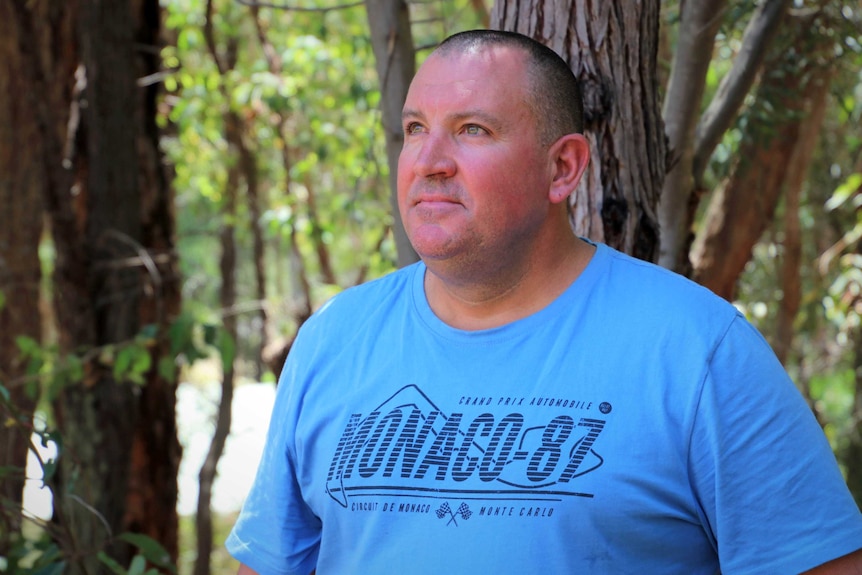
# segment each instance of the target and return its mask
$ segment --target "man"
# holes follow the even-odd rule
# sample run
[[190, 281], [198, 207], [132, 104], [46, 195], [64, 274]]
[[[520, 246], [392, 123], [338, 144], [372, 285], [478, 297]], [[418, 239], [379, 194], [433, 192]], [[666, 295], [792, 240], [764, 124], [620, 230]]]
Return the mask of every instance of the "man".
[[590, 150], [581, 132], [578, 85], [565, 63], [547, 48], [516, 34], [476, 30], [449, 38], [423, 64], [411, 85], [403, 111], [404, 143], [398, 169], [399, 206], [406, 230], [422, 262], [336, 296], [303, 326], [282, 374], [267, 444], [255, 484], [226, 545], [242, 565], [239, 573], [300, 574], [564, 573], [765, 574], [862, 572], [862, 517], [851, 499], [820, 428], [763, 340], [732, 306], [674, 274], [572, 235], [565, 204], [587, 165]]

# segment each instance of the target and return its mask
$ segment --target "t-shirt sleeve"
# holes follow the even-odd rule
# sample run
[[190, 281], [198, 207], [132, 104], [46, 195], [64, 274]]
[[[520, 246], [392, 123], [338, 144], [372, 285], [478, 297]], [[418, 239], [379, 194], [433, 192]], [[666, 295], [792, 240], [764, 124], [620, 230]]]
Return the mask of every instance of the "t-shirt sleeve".
[[741, 317], [737, 317], [715, 349], [704, 381], [690, 446], [691, 474], [705, 524], [717, 550], [723, 575], [799, 573], [862, 547], [862, 516], [851, 496], [824, 435], [808, 406], [761, 335]]
[[293, 446], [296, 414], [294, 396], [297, 392], [297, 361], [294, 347], [287, 361], [279, 382], [270, 425], [262, 457], [255, 479], [237, 520], [225, 543], [228, 551], [236, 559], [263, 575], [308, 575], [315, 568], [319, 547], [321, 523], [302, 498], [295, 472]]

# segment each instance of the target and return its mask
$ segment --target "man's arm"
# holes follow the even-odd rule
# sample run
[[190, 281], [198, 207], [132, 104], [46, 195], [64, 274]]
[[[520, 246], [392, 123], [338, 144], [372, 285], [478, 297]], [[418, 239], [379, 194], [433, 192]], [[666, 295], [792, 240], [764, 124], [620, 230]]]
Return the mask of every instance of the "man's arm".
[[802, 575], [862, 575], [862, 547], [860, 549], [847, 555], [826, 563], [806, 572]]

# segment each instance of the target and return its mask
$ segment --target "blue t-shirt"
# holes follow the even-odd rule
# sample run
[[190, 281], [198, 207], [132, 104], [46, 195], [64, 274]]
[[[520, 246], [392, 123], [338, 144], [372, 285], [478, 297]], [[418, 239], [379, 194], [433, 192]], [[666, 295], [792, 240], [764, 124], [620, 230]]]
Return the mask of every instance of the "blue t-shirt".
[[302, 327], [282, 373], [264, 455], [253, 487], [226, 545], [232, 555], [261, 574], [391, 574], [562, 573], [715, 575], [797, 573], [862, 547], [862, 521], [816, 420], [761, 336], [732, 306], [692, 282], [599, 244], [591, 263], [567, 291], [540, 312], [499, 328], [469, 332], [443, 324], [429, 308], [423, 289], [424, 265], [417, 264], [336, 296]]

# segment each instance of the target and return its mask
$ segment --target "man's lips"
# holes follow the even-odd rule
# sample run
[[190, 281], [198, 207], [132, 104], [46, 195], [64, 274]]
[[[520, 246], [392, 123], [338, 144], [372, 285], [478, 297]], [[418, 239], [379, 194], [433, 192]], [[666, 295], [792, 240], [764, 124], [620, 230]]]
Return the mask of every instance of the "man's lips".
[[423, 195], [416, 198], [412, 203], [411, 210], [415, 216], [424, 221], [435, 221], [441, 218], [447, 217], [461, 210], [463, 206], [458, 200], [448, 196], [430, 195]]
[[430, 191], [417, 192], [412, 199], [411, 204], [413, 205], [426, 204], [430, 205], [443, 204], [462, 204], [458, 196], [453, 194], [449, 194]]
[[414, 205], [422, 205], [420, 204], [429, 205], [457, 204], [461, 204], [458, 200], [450, 198], [440, 197], [419, 197], [414, 203]]

